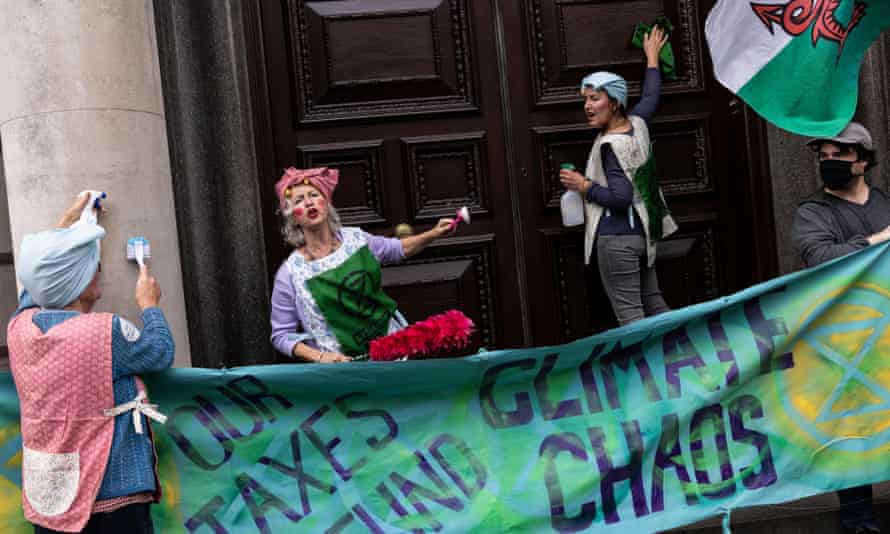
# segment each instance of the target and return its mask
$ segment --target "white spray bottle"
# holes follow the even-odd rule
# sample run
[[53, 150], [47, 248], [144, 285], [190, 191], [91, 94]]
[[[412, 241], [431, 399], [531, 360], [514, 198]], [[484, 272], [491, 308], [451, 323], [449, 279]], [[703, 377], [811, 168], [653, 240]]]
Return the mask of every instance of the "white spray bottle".
[[[561, 197], [560, 202], [560, 208], [562, 216], [562, 222], [564, 227], [572, 227], [584, 224], [584, 200], [579, 192], [573, 191], [565, 191]], [[564, 163], [560, 165], [560, 169], [575, 170], [575, 166], [571, 163]]]

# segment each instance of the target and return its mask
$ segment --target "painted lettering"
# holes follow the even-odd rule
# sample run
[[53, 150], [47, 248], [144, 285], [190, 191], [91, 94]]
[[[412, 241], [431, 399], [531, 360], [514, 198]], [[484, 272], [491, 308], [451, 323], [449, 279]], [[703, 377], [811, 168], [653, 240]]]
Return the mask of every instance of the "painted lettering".
[[[202, 469], [210, 471], [216, 470], [231, 459], [234, 448], [231, 438], [200, 408], [186, 405], [178, 408], [170, 415], [165, 426], [167, 433], [182, 452], [193, 463]], [[200, 423], [200, 427], [208, 432], [212, 438], [211, 440], [186, 437], [182, 428], [194, 419]], [[214, 453], [218, 454], [221, 458], [216, 462], [207, 456]], [[208, 444], [210, 448], [219, 448], [215, 451], [208, 451]]]
[[563, 533], [579, 532], [588, 529], [596, 517], [597, 507], [595, 500], [582, 503], [580, 512], [576, 515], [570, 517], [566, 515], [566, 505], [555, 460], [561, 453], [569, 453], [571, 457], [586, 463], [588, 459], [582, 439], [572, 433], [561, 433], [548, 436], [543, 440], [539, 450], [539, 456], [545, 463], [545, 484], [547, 491], [550, 505], [551, 525], [554, 530]]
[[680, 378], [680, 371], [685, 367], [691, 367], [698, 375], [701, 385], [706, 390], [716, 391], [720, 386], [710, 376], [703, 358], [690, 339], [685, 326], [668, 332], [663, 336], [662, 343], [664, 352], [665, 372], [665, 378], [668, 385], [668, 397], [673, 398], [679, 398], [682, 394]]
[[296, 482], [304, 515], [310, 514], [312, 510], [308, 492], [308, 487], [310, 486], [325, 494], [330, 495], [336, 492], [336, 487], [326, 483], [313, 476], [306, 473], [303, 466], [301, 453], [299, 431], [293, 431], [290, 436], [291, 448], [291, 454], [293, 466], [288, 466], [274, 459], [264, 456], [259, 458], [258, 463], [269, 467], [281, 473], [294, 479]]
[[[236, 477], [235, 482], [246, 505], [259, 531], [263, 534], [271, 534], [272, 530], [266, 515], [270, 510], [276, 510], [293, 523], [298, 523], [303, 517], [287, 505], [285, 501], [275, 495], [256, 480], [245, 473], [242, 473]], [[258, 502], [257, 497], [263, 500]]]
[[509, 411], [503, 410], [497, 406], [494, 396], [494, 389], [501, 374], [506, 370], [516, 368], [523, 370], [530, 370], [537, 364], [535, 359], [529, 358], [496, 365], [486, 370], [482, 380], [479, 395], [483, 416], [487, 424], [493, 428], [500, 429], [527, 424], [533, 420], [533, 411], [528, 391], [519, 392], [514, 395], [516, 409]]
[[534, 380], [534, 384], [542, 414], [545, 420], [556, 420], [561, 418], [578, 416], [582, 414], [582, 410], [580, 400], [576, 398], [570, 399], [566, 399], [556, 402], [550, 398], [550, 394], [548, 386], [548, 376], [554, 368], [559, 357], [558, 353], [549, 354], [545, 357], [541, 367]]
[[[702, 494], [707, 497], [720, 498], [731, 496], [735, 493], [736, 487], [724, 424], [723, 407], [719, 404], [715, 404], [699, 409], [693, 414], [690, 425], [690, 446], [696, 478]], [[709, 464], [705, 448], [705, 426], [710, 426], [712, 430], [722, 482], [711, 483], [708, 469]]]
[[775, 483], [778, 479], [773, 460], [768, 438], [765, 434], [746, 428], [744, 422], [745, 414], [752, 419], [760, 419], [764, 415], [761, 400], [751, 395], [742, 395], [732, 401], [729, 407], [730, 422], [732, 438], [735, 442], [746, 443], [756, 448], [759, 461], [759, 470], [755, 471], [754, 465], [740, 469], [744, 474], [742, 481], [745, 487], [752, 490], [769, 486]]
[[641, 517], [649, 514], [643, 482], [642, 473], [643, 445], [638, 421], [633, 420], [622, 423], [622, 427], [628, 450], [628, 457], [627, 464], [619, 467], [613, 463], [606, 447], [606, 436], [604, 431], [599, 427], [588, 428], [588, 435], [595, 454], [597, 465], [601, 474], [600, 487], [602, 505], [606, 523], [615, 523], [621, 520], [618, 513], [614, 486], [623, 481], [630, 481], [633, 506], [636, 517]]
[[643, 354], [642, 345], [640, 341], [624, 347], [620, 341], [613, 349], [600, 358], [602, 372], [607, 398], [612, 409], [621, 409], [619, 390], [627, 392], [631, 390], [626, 387], [619, 387], [615, 372], [616, 368], [628, 373], [631, 365], [633, 365], [650, 401], [657, 402], [662, 398], [650, 367]]

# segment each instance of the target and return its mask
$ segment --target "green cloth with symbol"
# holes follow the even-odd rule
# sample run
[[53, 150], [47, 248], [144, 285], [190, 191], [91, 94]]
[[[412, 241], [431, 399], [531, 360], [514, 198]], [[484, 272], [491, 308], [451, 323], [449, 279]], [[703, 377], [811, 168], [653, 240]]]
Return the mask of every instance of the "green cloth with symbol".
[[381, 286], [381, 268], [379, 262], [365, 245], [339, 266], [314, 276], [306, 282], [307, 287], [339, 343], [344, 354], [351, 356], [355, 356], [367, 353], [369, 341], [387, 334], [390, 321], [397, 307], [395, 301], [385, 294]]

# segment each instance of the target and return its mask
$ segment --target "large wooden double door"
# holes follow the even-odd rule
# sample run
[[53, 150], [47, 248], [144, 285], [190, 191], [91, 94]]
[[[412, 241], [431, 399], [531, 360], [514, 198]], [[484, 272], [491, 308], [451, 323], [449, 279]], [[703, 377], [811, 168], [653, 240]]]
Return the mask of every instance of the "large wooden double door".
[[[672, 39], [679, 77], [664, 83], [661, 107], [651, 127], [663, 188], [681, 229], [659, 247], [658, 272], [669, 305], [677, 307], [712, 298], [746, 286], [775, 272], [774, 232], [761, 153], [762, 124], [714, 82], [703, 38], [703, 20], [713, 0], [260, 0], [265, 77], [268, 88], [271, 135], [275, 168], [328, 166], [340, 168], [341, 181], [334, 200], [345, 223], [390, 236], [398, 223], [409, 223], [419, 232], [466, 204], [474, 222], [402, 265], [384, 270], [385, 286], [411, 321], [452, 307], [463, 310], [478, 323], [477, 346], [496, 348], [557, 343], [587, 335], [616, 324], [595, 271], [583, 268], [582, 233], [560, 225], [558, 166], [568, 160], [582, 169], [594, 137], [585, 125], [577, 86], [584, 73], [611, 69], [630, 80], [632, 101], [638, 97], [645, 64], [641, 51], [628, 45], [634, 24], [665, 14], [678, 26]], [[277, 266], [287, 253], [270, 215], [266, 235], [270, 266]], [[268, 195], [274, 175], [261, 187]]]

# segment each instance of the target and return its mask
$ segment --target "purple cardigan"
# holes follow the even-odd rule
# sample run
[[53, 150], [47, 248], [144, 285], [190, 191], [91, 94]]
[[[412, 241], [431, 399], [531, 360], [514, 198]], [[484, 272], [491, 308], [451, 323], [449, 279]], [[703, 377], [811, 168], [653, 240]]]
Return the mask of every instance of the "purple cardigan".
[[[302, 332], [302, 322], [306, 312], [304, 306], [295, 299], [296, 292], [285, 260], [279, 268], [274, 281], [271, 303], [271, 341], [276, 350], [290, 357], [293, 357], [293, 348], [299, 342], [288, 338], [289, 334]], [[388, 238], [365, 233], [369, 249], [379, 262], [384, 265], [398, 263], [404, 259], [404, 251], [400, 240], [396, 238]], [[305, 339], [306, 344], [314, 346], [314, 341]]]

